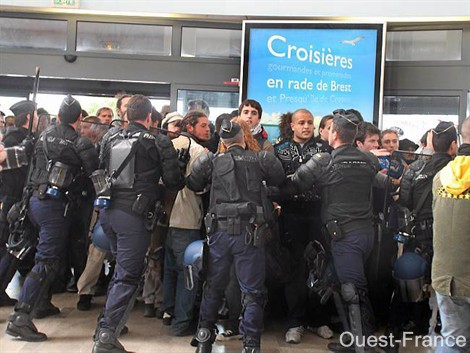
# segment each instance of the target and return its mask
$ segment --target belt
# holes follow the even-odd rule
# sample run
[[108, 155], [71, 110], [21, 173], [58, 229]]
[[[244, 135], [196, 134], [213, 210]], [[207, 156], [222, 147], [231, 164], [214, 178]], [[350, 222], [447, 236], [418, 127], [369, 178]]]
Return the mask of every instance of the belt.
[[217, 222], [217, 226], [215, 231], [219, 232], [222, 231], [226, 232], [231, 235], [237, 235], [243, 233], [248, 225], [250, 224], [248, 220], [238, 219], [233, 219], [239, 221], [239, 223], [237, 222], [226, 220], [222, 220], [218, 219]]
[[40, 195], [39, 190], [35, 189], [37, 190], [33, 190], [32, 195], [32, 196], [39, 197]]

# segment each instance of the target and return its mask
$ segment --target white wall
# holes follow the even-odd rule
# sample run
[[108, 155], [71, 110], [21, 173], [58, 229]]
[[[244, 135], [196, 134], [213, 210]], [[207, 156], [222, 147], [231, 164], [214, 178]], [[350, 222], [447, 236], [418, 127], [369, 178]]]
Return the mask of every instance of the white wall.
[[[160, 13], [212, 15], [261, 16], [305, 16], [318, 17], [322, 16], [377, 17], [389, 18], [394, 17], [417, 17], [470, 16], [470, 0], [449, 0], [445, 1], [427, 0], [298, 0], [153, 0], [80, 0], [80, 10], [124, 12]], [[0, 0], [0, 5], [34, 7], [40, 7], [44, 8], [51, 7], [53, 0]]]

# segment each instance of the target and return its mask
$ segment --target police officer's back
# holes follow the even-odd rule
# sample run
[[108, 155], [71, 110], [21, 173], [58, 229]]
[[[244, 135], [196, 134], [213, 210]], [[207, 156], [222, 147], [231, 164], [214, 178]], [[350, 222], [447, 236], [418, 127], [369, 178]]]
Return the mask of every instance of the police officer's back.
[[[5, 245], [7, 242], [9, 234], [9, 224], [6, 217], [12, 205], [20, 200], [22, 195], [28, 167], [24, 166], [16, 169], [2, 171], [0, 174], [0, 306], [13, 305], [17, 302], [9, 298], [5, 291], [14, 274], [15, 270], [8, 269], [12, 266], [12, 257], [7, 253]], [[5, 148], [19, 146], [28, 135], [28, 128], [30, 119], [34, 119], [34, 112], [35, 108], [33, 102], [24, 100], [14, 104], [10, 109], [15, 115], [15, 126], [8, 128], [3, 138], [2, 143]]]
[[181, 189], [184, 185], [183, 175], [178, 162], [176, 152], [170, 140], [162, 134], [154, 135], [148, 131], [151, 123], [152, 106], [149, 99], [141, 95], [134, 95], [127, 104], [127, 116], [129, 123], [125, 129], [112, 132], [103, 139], [100, 158], [102, 167], [107, 177], [107, 186], [100, 190], [101, 183], [94, 179], [101, 171], [94, 172], [93, 179], [98, 197], [108, 197], [108, 203], [102, 203], [107, 206], [100, 213], [100, 221], [104, 231], [110, 242], [111, 251], [117, 260], [113, 281], [109, 288], [104, 313], [99, 319], [96, 332], [93, 353], [112, 352], [126, 352], [117, 339], [127, 319], [129, 311], [132, 307], [144, 267], [144, 260], [150, 241], [150, 233], [156, 222], [156, 202], [159, 197], [158, 183], [161, 177], [167, 188], [173, 191]]
[[[385, 175], [379, 173], [379, 164], [377, 158], [371, 153], [361, 151], [352, 145], [356, 135], [359, 121], [355, 115], [342, 112], [337, 112], [334, 117], [329, 137], [329, 143], [334, 149], [331, 155], [323, 153], [313, 157], [299, 168], [292, 178], [292, 183], [301, 190], [307, 190], [315, 183], [321, 188], [322, 202], [322, 221], [331, 238], [331, 250], [339, 282], [341, 283], [341, 294], [349, 309], [349, 313], [352, 318], [350, 323], [353, 334], [369, 336], [374, 333], [373, 313], [368, 297], [367, 282], [364, 271], [364, 265], [372, 249], [374, 238], [372, 211], [372, 184], [381, 182], [383, 186], [387, 180]], [[334, 351], [344, 349], [334, 344], [330, 344], [329, 349]], [[360, 346], [356, 347], [356, 351], [361, 350]]]
[[68, 217], [73, 207], [69, 193], [78, 175], [82, 173], [89, 175], [98, 167], [98, 156], [92, 144], [86, 139], [78, 135], [75, 129], [78, 125], [81, 114], [81, 106], [70, 94], [63, 101], [59, 111], [59, 118], [61, 124], [50, 128], [43, 132], [36, 144], [33, 156], [33, 170], [29, 186], [32, 190], [32, 196], [29, 201], [29, 216], [31, 221], [39, 230], [39, 242], [37, 246], [36, 263], [32, 270], [28, 275], [23, 286], [15, 311], [10, 317], [7, 325], [6, 334], [28, 341], [41, 341], [47, 339], [46, 335], [38, 332], [31, 320], [31, 313], [38, 302], [38, 298], [42, 297], [59, 270], [61, 258], [65, 251], [67, 239], [67, 231], [70, 219]]
[[[391, 310], [388, 329], [394, 335], [399, 336], [403, 330], [403, 326], [409, 322], [413, 323], [415, 332], [424, 333], [429, 332], [429, 319], [431, 315], [430, 307], [423, 283], [431, 283], [431, 265], [433, 254], [433, 233], [432, 186], [434, 176], [452, 160], [456, 153], [457, 149], [456, 141], [457, 133], [453, 124], [449, 122], [441, 122], [431, 131], [433, 147], [435, 152], [429, 160], [418, 160], [410, 164], [402, 177], [398, 202], [401, 207], [400, 218], [400, 231], [411, 236], [403, 238], [404, 251], [414, 253], [416, 260], [423, 264], [423, 273], [419, 273], [419, 277], [423, 276], [423, 281], [417, 280], [414, 286], [407, 285], [411, 276], [416, 277], [410, 264], [401, 272], [397, 270], [403, 262], [405, 258], [399, 257], [394, 265], [395, 269], [394, 275], [396, 292], [392, 297]], [[404, 289], [416, 287], [419, 295], [413, 299], [413, 292]]]
[[243, 335], [244, 352], [259, 352], [261, 333], [263, 329], [263, 310], [266, 298], [264, 289], [265, 269], [264, 249], [261, 232], [265, 225], [262, 203], [263, 179], [269, 185], [279, 185], [284, 179], [283, 167], [274, 155], [266, 151], [254, 152], [245, 150], [243, 131], [237, 123], [225, 121], [222, 125], [220, 134], [222, 141], [228, 148], [227, 152], [215, 156], [211, 153], [201, 156], [195, 163], [188, 179], [188, 187], [195, 191], [202, 191], [207, 185], [211, 184], [209, 211], [205, 219], [209, 242], [209, 258], [207, 280], [200, 311], [197, 353], [210, 352], [215, 336], [215, 327], [222, 298], [229, 276], [230, 268], [233, 260], [242, 293], [242, 302], [245, 309], [239, 330]]
[[407, 207], [411, 212], [413, 217], [415, 235], [419, 243], [424, 243], [426, 248], [432, 246], [432, 225], [433, 221], [432, 214], [432, 185], [433, 177], [445, 166], [450, 162], [455, 155], [457, 150], [457, 135], [456, 130], [453, 124], [448, 122], [441, 122], [432, 130], [433, 136], [433, 145], [435, 152], [430, 160], [418, 160], [412, 163], [402, 178], [399, 201], [400, 205]]

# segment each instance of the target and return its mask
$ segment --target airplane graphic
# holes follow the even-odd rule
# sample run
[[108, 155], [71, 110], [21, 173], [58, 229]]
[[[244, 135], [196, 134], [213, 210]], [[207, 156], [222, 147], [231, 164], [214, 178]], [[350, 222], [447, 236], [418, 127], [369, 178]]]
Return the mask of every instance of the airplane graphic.
[[349, 44], [353, 46], [356, 46], [356, 43], [362, 39], [366, 38], [363, 36], [359, 36], [351, 40], [343, 40], [339, 43], [345, 44]]

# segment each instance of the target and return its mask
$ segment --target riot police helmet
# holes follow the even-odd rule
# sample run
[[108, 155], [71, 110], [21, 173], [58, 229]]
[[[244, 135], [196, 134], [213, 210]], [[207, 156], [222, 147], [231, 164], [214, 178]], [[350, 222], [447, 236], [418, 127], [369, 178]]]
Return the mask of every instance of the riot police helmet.
[[201, 240], [196, 240], [191, 243], [187, 246], [183, 256], [184, 271], [185, 287], [189, 290], [193, 289], [196, 281], [201, 279], [204, 262], [204, 255], [205, 241]]
[[98, 221], [95, 225], [93, 229], [92, 236], [92, 242], [95, 247], [105, 252], [110, 252], [111, 250], [109, 239], [104, 232], [104, 231], [100, 222]]
[[422, 256], [413, 252], [406, 252], [396, 260], [393, 270], [393, 277], [395, 282], [395, 286], [403, 302], [418, 302], [424, 299], [424, 293], [423, 289], [425, 281], [425, 276], [428, 264]]

